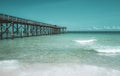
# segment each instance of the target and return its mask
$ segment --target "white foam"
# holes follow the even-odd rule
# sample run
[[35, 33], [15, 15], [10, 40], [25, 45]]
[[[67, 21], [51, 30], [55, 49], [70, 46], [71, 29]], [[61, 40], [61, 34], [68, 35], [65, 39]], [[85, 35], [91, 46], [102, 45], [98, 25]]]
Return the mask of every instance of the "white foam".
[[11, 69], [9, 70], [14, 69], [15, 69], [19, 67], [18, 62], [17, 60], [2, 60], [4, 61], [0, 61], [0, 68], [7, 70]]
[[[68, 63], [64, 63], [62, 64], [30, 64], [30, 65], [26, 67], [27, 66], [23, 66], [23, 68], [19, 68], [15, 70], [8, 71], [0, 71], [0, 76], [118, 76], [120, 75], [120, 71], [108, 68], [103, 68], [101, 67], [88, 65], [76, 64], [72, 63], [74, 64], [70, 63], [72, 64]], [[1, 70], [1, 67], [0, 69]]]
[[105, 53], [120, 53], [120, 49], [97, 49], [98, 52]]
[[111, 56], [115, 56], [120, 54], [120, 46], [112, 46], [108, 45], [110, 46], [106, 45], [108, 46], [102, 45], [94, 45], [90, 47], [95, 50], [97, 52], [98, 52], [99, 55]]
[[76, 42], [83, 45], [90, 44], [94, 43], [96, 40], [97, 39], [89, 39], [87, 40], [75, 40], [75, 42]]
[[22, 75], [27, 76], [111, 76], [115, 75], [113, 76], [118, 76], [120, 75], [120, 71], [115, 70], [113, 69], [109, 69], [108, 71], [108, 69], [95, 66], [85, 65], [68, 64], [61, 64], [59, 65], [41, 65], [41, 66], [39, 65], [33, 66], [27, 69], [25, 69], [27, 70], [20, 75], [20, 76], [24, 76]]
[[96, 49], [94, 50], [100, 53], [108, 53], [109, 55], [109, 53], [113, 54], [120, 53], [120, 46], [110, 46], [100, 45], [96, 45], [91, 48]]

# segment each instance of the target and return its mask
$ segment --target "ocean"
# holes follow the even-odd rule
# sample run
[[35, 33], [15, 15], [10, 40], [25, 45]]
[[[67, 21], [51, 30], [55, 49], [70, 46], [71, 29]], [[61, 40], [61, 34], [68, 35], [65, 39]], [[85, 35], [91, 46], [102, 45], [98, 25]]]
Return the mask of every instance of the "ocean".
[[0, 40], [0, 76], [120, 76], [120, 33], [116, 33], [112, 32], [114, 33], [69, 33], [53, 35], [39, 36], [21, 38], [17, 38], [13, 40], [10, 39], [6, 40]]

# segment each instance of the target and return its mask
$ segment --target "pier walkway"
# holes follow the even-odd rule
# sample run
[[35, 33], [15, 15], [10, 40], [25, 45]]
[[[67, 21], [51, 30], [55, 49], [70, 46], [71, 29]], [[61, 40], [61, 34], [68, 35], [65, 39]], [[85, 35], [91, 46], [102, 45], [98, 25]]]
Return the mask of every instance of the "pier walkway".
[[31, 20], [21, 18], [17, 17], [4, 14], [0, 14], [0, 40], [5, 39], [9, 39], [20, 38], [34, 36], [49, 35], [56, 34], [60, 34], [65, 32], [66, 31], [66, 27], [62, 27], [55, 25], [44, 23]]

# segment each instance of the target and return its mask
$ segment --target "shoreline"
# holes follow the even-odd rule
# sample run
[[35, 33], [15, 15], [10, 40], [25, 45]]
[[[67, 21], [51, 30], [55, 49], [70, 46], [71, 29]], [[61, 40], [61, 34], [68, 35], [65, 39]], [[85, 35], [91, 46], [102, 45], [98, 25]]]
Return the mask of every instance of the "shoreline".
[[[112, 75], [118, 76], [120, 75], [120, 71], [113, 69], [101, 67], [92, 65], [81, 64], [71, 63], [51, 63], [53, 64], [49, 63], [42, 63], [26, 64], [19, 63], [17, 62], [16, 64], [16, 61], [11, 62], [10, 64], [8, 64], [2, 68], [0, 70], [0, 76], [114, 76]], [[4, 64], [8, 63], [9, 62], [4, 62]]]

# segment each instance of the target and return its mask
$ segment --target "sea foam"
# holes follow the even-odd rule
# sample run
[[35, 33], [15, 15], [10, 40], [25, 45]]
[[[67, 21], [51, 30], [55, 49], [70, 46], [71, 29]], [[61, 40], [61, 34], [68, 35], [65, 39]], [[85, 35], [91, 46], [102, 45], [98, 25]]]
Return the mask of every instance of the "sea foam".
[[120, 49], [99, 49], [96, 51], [103, 53], [120, 53]]
[[2, 73], [2, 71], [0, 71], [0, 76], [118, 76], [120, 75], [120, 71], [113, 69], [104, 68], [96, 66], [87, 65], [73, 64], [35, 64], [33, 65], [29, 65], [29, 67], [25, 67], [23, 71], [23, 69], [18, 69], [14, 71], [11, 71]]
[[98, 52], [99, 55], [111, 56], [115, 56], [120, 54], [120, 47], [118, 46], [108, 46], [100, 45], [97, 45], [90, 47], [95, 50], [94, 51]]
[[76, 42], [83, 45], [90, 44], [94, 43], [96, 40], [97, 39], [89, 39], [87, 40], [75, 40], [75, 42]]
[[91, 48], [95, 49], [97, 52], [102, 53], [115, 53], [113, 54], [117, 53], [120, 53], [120, 47], [118, 46], [112, 46], [108, 45], [110, 46], [98, 45], [96, 45]]
[[0, 62], [0, 69], [1, 67], [4, 71], [4, 68], [6, 70], [8, 70], [11, 69], [9, 70], [13, 69], [17, 69], [19, 66], [19, 62], [16, 60], [3, 60], [1, 61]]

